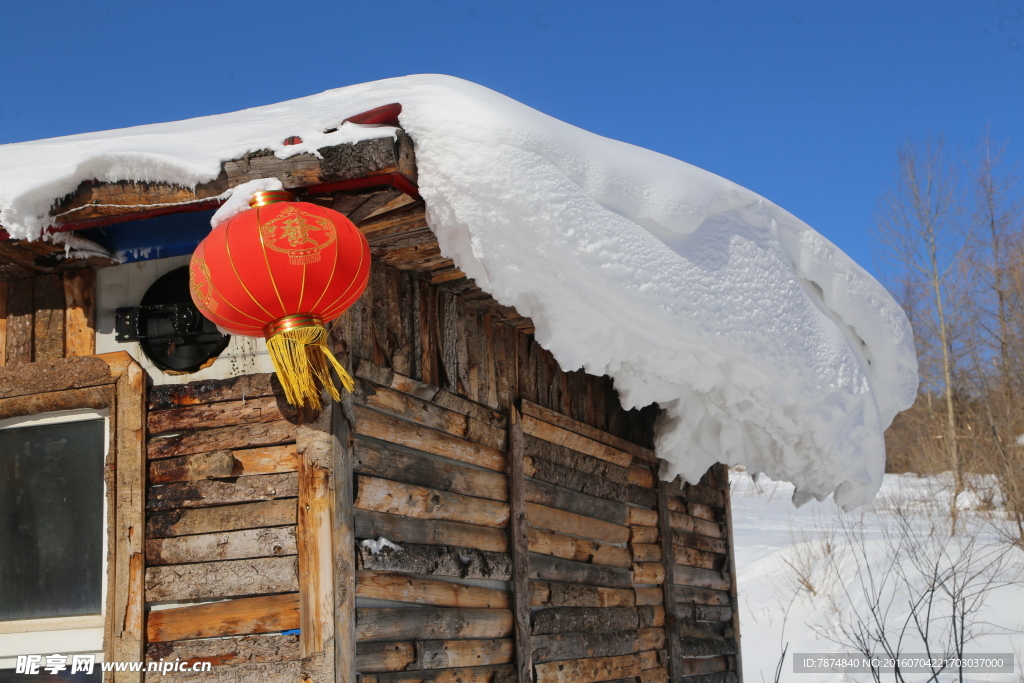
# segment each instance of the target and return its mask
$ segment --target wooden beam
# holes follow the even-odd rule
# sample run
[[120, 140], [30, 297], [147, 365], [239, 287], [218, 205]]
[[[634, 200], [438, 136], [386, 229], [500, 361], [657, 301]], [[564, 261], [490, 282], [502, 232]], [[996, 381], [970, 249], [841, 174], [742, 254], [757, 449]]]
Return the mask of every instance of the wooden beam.
[[656, 462], [653, 451], [569, 417], [535, 403], [524, 400], [522, 404], [522, 410], [524, 414], [547, 422], [621, 450], [631, 453], [634, 457], [650, 463]]
[[6, 363], [7, 318], [8, 303], [7, 305], [9, 285], [7, 281], [0, 281], [0, 367], [3, 367]]
[[5, 364], [9, 366], [32, 362], [33, 332], [33, 278], [24, 278], [8, 282], [6, 330], [6, 341]]
[[449, 546], [433, 544], [402, 543], [400, 551], [387, 547], [376, 553], [362, 545], [358, 550], [359, 564], [363, 570], [372, 570], [424, 575], [508, 581], [512, 578], [511, 560], [509, 554], [482, 550], [475, 548]]
[[148, 566], [179, 564], [250, 558], [295, 555], [297, 551], [295, 526], [261, 528], [165, 538], [151, 538], [146, 540], [146, 562]]
[[332, 642], [334, 635], [334, 586], [332, 572], [332, 516], [334, 500], [330, 479], [333, 466], [333, 416], [332, 403], [327, 408], [312, 416], [304, 412], [299, 418], [296, 447], [298, 455], [298, 508], [297, 535], [300, 611], [300, 638], [301, 654], [304, 659], [325, 651], [328, 642]]
[[404, 640], [412, 640], [492, 638], [505, 638], [513, 633], [512, 611], [504, 609], [416, 607], [412, 608], [357, 609], [356, 623], [357, 637], [360, 642]]
[[87, 356], [95, 354], [95, 270], [87, 268], [64, 271], [63, 276], [63, 285], [65, 300], [65, 319], [64, 324], [66, 357]]
[[665, 482], [658, 476], [658, 526], [660, 531], [661, 545], [665, 578], [662, 584], [663, 598], [663, 604], [667, 609], [668, 616], [665, 625], [669, 653], [668, 662], [669, 680], [675, 680], [678, 676], [679, 662], [683, 654], [679, 637], [679, 632], [675, 607], [675, 597], [674, 586], [675, 582], [673, 561], [674, 555], [668, 505], [668, 494]]
[[631, 464], [633, 456], [627, 452], [544, 421], [526, 415], [522, 417], [525, 433], [555, 444], [607, 461], [622, 467], [627, 467]]
[[515, 628], [516, 658], [516, 683], [533, 683], [533, 645], [530, 622], [529, 551], [526, 499], [526, 489], [523, 459], [523, 434], [522, 423], [516, 410], [513, 406], [510, 413], [509, 452], [509, 501], [511, 512], [509, 532], [513, 571], [513, 612]]
[[145, 574], [146, 602], [167, 601], [182, 601], [195, 599], [228, 597], [286, 592], [293, 592], [299, 589], [295, 556], [242, 559], [149, 567]]
[[[189, 639], [277, 632], [299, 628], [299, 598], [297, 592], [276, 595], [237, 599], [154, 611], [149, 612], [146, 628], [146, 639], [152, 643]], [[141, 661], [141, 647], [138, 658], [124, 661]]]
[[[320, 157], [307, 153], [279, 160], [270, 149], [252, 152], [239, 159], [225, 162], [218, 177], [211, 181], [199, 184], [193, 189], [172, 184], [119, 181], [84, 183], [69, 197], [57, 203], [51, 211], [55, 224], [75, 228], [113, 222], [117, 219], [131, 220], [190, 209], [203, 209], [221, 203], [216, 198], [226, 190], [253, 179], [271, 177], [279, 178], [287, 189], [309, 188], [313, 193], [332, 191], [331, 185], [350, 180], [358, 180], [370, 186], [391, 184], [403, 176], [407, 179], [415, 177], [415, 163], [412, 154], [412, 140], [400, 133], [395, 140], [389, 137], [319, 148]], [[208, 204], [184, 204], [206, 199]], [[159, 207], [162, 203], [182, 206]], [[407, 186], [415, 193], [413, 182]], [[379, 182], [368, 178], [378, 176]]]
[[736, 651], [735, 657], [736, 675], [739, 682], [743, 679], [740, 620], [738, 601], [738, 575], [736, 571], [735, 556], [734, 531], [731, 502], [731, 489], [728, 470], [724, 464], [714, 466], [719, 468], [719, 474], [724, 487], [723, 489], [725, 508], [725, 537], [728, 553], [728, 566], [731, 579], [729, 590], [730, 599], [733, 612], [732, 624]]
[[360, 570], [356, 576], [356, 596], [443, 607], [487, 608], [506, 609], [511, 607], [510, 594], [503, 591], [453, 582], [422, 578], [400, 573]]
[[[350, 395], [346, 393], [343, 399], [346, 411], [336, 403], [331, 404], [332, 435], [333, 505], [331, 536], [333, 546], [332, 569], [334, 592], [333, 617], [335, 626], [334, 639], [334, 675], [336, 683], [356, 683], [358, 679], [357, 669], [355, 608], [356, 560], [355, 520], [353, 514], [354, 488], [353, 463], [353, 437], [349, 416], [351, 412]], [[351, 356], [343, 360], [350, 366]]]
[[[115, 501], [114, 560], [113, 641], [110, 645], [110, 653], [114, 661], [139, 661], [143, 660], [145, 556], [144, 552], [145, 430], [145, 374], [139, 364], [132, 362], [117, 381], [116, 430]], [[115, 681], [142, 681], [141, 672], [115, 672]]]

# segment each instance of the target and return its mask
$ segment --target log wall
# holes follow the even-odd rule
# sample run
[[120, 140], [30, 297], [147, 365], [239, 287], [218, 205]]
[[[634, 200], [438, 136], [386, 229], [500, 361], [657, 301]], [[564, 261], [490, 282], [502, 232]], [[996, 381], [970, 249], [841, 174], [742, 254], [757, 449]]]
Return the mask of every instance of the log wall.
[[[652, 449], [656, 408], [624, 411], [610, 379], [562, 369], [534, 339], [532, 321], [492, 300], [442, 255], [425, 221], [423, 202], [390, 187], [304, 197], [343, 212], [367, 235], [375, 259], [367, 292], [332, 328], [333, 349], [357, 379], [357, 391], [321, 416], [288, 407], [273, 376], [259, 375], [151, 387], [148, 400], [145, 558], [146, 658], [214, 662], [217, 680], [412, 682], [423, 681], [577, 683], [605, 681], [723, 683], [739, 680], [737, 619], [726, 471], [716, 465], [697, 486], [660, 482]], [[94, 353], [93, 271], [83, 269], [0, 282], [0, 366]], [[195, 680], [187, 674], [149, 675], [154, 681]]]

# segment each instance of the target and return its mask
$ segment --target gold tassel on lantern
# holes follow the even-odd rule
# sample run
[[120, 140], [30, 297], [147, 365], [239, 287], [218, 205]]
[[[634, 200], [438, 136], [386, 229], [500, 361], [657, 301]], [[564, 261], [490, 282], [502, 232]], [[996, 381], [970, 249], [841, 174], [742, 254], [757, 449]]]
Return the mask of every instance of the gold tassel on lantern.
[[334, 400], [340, 400], [340, 394], [329, 373], [333, 367], [343, 386], [350, 392], [354, 390], [354, 382], [352, 378], [330, 351], [327, 345], [328, 334], [322, 319], [312, 314], [295, 314], [278, 319], [266, 326], [265, 333], [269, 353], [288, 402], [296, 407], [306, 403], [317, 409], [321, 407], [321, 387], [326, 388]]

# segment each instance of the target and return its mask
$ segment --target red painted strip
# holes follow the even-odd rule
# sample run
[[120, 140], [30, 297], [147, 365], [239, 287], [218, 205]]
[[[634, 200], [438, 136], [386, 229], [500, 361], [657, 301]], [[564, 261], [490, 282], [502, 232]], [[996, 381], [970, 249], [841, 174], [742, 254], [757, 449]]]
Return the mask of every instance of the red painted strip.
[[363, 125], [376, 124], [385, 124], [395, 126], [399, 125], [398, 117], [402, 111], [402, 105], [399, 103], [391, 103], [373, 109], [347, 118], [343, 122], [350, 122]]
[[322, 194], [342, 190], [357, 189], [376, 186], [389, 185], [416, 199], [421, 198], [416, 185], [401, 173], [392, 173], [338, 181], [300, 188], [305, 194]]

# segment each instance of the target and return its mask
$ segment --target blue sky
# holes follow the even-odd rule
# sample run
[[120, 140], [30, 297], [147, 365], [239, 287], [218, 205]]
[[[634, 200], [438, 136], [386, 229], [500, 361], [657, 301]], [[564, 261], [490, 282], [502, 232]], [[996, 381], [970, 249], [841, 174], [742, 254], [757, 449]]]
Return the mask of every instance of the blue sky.
[[873, 272], [869, 231], [878, 197], [894, 173], [897, 146], [908, 137], [942, 132], [952, 147], [969, 153], [989, 124], [994, 139], [1008, 141], [1010, 155], [1024, 158], [1024, 2], [824, 1], [528, 2], [449, 0], [394, 0], [390, 2], [61, 2], [0, 0], [3, 21], [0, 144], [212, 114], [284, 100], [354, 83], [414, 73], [445, 73], [473, 80], [577, 126], [682, 159], [755, 190], [811, 224]]

